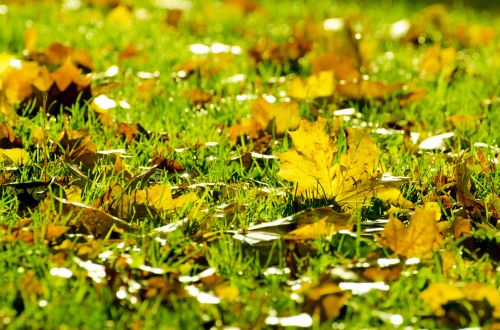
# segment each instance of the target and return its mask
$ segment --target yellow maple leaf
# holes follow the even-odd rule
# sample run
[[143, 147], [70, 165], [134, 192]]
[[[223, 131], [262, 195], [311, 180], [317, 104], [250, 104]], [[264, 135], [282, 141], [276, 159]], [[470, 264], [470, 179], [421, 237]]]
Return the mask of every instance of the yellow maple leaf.
[[460, 287], [460, 286], [444, 283], [433, 283], [425, 290], [420, 293], [420, 297], [427, 303], [437, 316], [443, 316], [445, 312], [442, 306], [451, 301], [465, 300], [472, 301], [480, 301], [487, 300], [489, 304], [493, 307], [493, 316], [496, 318], [500, 318], [500, 292], [497, 288], [475, 282], [470, 282]]
[[380, 242], [384, 246], [389, 248], [401, 256], [410, 257], [423, 257], [427, 256], [439, 246], [443, 239], [440, 233], [436, 220], [436, 211], [427, 209], [417, 209], [410, 220], [410, 225], [407, 227], [393, 215], [390, 214], [389, 221], [385, 226], [382, 232]]
[[305, 81], [301, 78], [297, 77], [291, 81], [289, 86], [288, 93], [292, 98], [301, 99], [312, 99], [320, 97], [327, 97], [332, 95], [334, 91], [334, 76], [333, 71], [322, 71], [317, 74], [310, 75]]
[[337, 193], [338, 187], [337, 182], [333, 179], [340, 175], [341, 168], [339, 164], [334, 162], [335, 155], [338, 150], [330, 136], [325, 133], [325, 129], [327, 121], [323, 118], [319, 118], [316, 123], [311, 123], [305, 120], [300, 121], [299, 130], [290, 133], [294, 145], [294, 149], [280, 154], [279, 159], [281, 163], [280, 170], [278, 175], [288, 180], [296, 183], [296, 191], [298, 195], [305, 196], [323, 196], [332, 197]]
[[298, 130], [290, 133], [294, 145], [293, 149], [278, 155], [281, 165], [278, 175], [296, 184], [296, 191], [298, 195], [308, 197], [321, 197], [341, 199], [348, 196], [341, 195], [348, 192], [356, 194], [358, 185], [372, 179], [378, 162], [379, 151], [370, 135], [361, 129], [349, 128], [345, 130], [347, 151], [340, 154], [336, 144], [335, 138], [329, 135], [325, 131], [327, 120], [320, 117], [314, 124], [305, 120], [301, 121]]

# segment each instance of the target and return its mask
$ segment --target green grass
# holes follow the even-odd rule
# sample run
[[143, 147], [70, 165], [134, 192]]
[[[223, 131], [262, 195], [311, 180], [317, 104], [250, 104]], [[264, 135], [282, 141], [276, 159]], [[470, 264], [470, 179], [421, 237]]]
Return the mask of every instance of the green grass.
[[[164, 24], [166, 11], [149, 2], [127, 2], [137, 15], [148, 13], [144, 19], [134, 18], [128, 26], [107, 20], [110, 9], [83, 4], [77, 11], [62, 10], [60, 2], [47, 0], [24, 5], [7, 1], [8, 13], [0, 15], [0, 51], [22, 58], [25, 28], [33, 25], [38, 32], [38, 50], [56, 42], [87, 50], [94, 61], [94, 72], [102, 72], [116, 64], [119, 68], [118, 75], [104, 80], [121, 84], [106, 95], [118, 101], [127, 100], [131, 109], [117, 107], [112, 114], [117, 122], [139, 123], [152, 134], [126, 144], [124, 138], [100, 123], [96, 114], [84, 107], [74, 106], [66, 123], [61, 117], [48, 119], [46, 135], [54, 141], [63, 129], [87, 129], [98, 150], [125, 149], [128, 156], [123, 158], [130, 174], [113, 172], [114, 157], [103, 157], [95, 166], [82, 168], [85, 177], [79, 181], [82, 202], [90, 206], [113, 182], [125, 186], [131, 176], [144, 172], [156, 150], [184, 165], [184, 172], [157, 171], [148, 181], [180, 187], [172, 192], [181, 195], [194, 192], [200, 201], [160, 215], [148, 215], [127, 219], [140, 228], [136, 233], [111, 233], [103, 239], [88, 239], [82, 234], [68, 233], [51, 242], [35, 237], [33, 244], [7, 237], [24, 218], [31, 219], [35, 228], [45, 228], [46, 224], [57, 220], [52, 191], [43, 202], [20, 215], [22, 202], [13, 190], [3, 185], [0, 203], [0, 261], [0, 328], [79, 329], [111, 328], [124, 329], [221, 329], [232, 326], [247, 329], [273, 327], [265, 322], [268, 316], [292, 316], [307, 312], [313, 316], [314, 329], [395, 328], [394, 315], [402, 316], [398, 326], [415, 328], [486, 327], [500, 324], [492, 317], [481, 319], [481, 314], [490, 307], [488, 303], [461, 301], [450, 307], [448, 318], [438, 318], [418, 295], [432, 283], [478, 283], [499, 287], [497, 219], [486, 213], [474, 218], [473, 252], [466, 251], [464, 239], [446, 238], [446, 245], [416, 265], [401, 263], [401, 274], [387, 283], [387, 290], [374, 290], [350, 297], [338, 318], [324, 321], [307, 300], [307, 288], [342, 281], [329, 273], [338, 268], [361, 276], [366, 264], [394, 254], [380, 246], [366, 228], [367, 218], [387, 218], [388, 206], [377, 201], [353, 212], [359, 219], [351, 235], [337, 232], [331, 238], [300, 242], [281, 240], [251, 246], [233, 237], [233, 232], [292, 215], [311, 207], [330, 205], [332, 200], [305, 200], [294, 196], [291, 184], [278, 176], [278, 159], [252, 160], [248, 167], [239, 157], [256, 149], [256, 143], [243, 138], [235, 142], [228, 138], [226, 129], [251, 113], [253, 101], [238, 101], [236, 96], [261, 94], [257, 81], [281, 75], [291, 78], [292, 73], [306, 78], [310, 72], [310, 54], [301, 60], [297, 73], [270, 63], [255, 64], [246, 53], [263, 35], [282, 42], [293, 34], [293, 26], [333, 17], [356, 16], [368, 27], [367, 35], [381, 37], [371, 65], [378, 68], [370, 73], [373, 81], [402, 82], [427, 89], [426, 98], [401, 108], [390, 103], [350, 101], [341, 105], [322, 100], [313, 101], [323, 116], [332, 117], [331, 110], [352, 105], [373, 128], [415, 123], [410, 130], [425, 137], [450, 131], [456, 134], [446, 152], [404, 151], [402, 134], [372, 134], [382, 152], [381, 160], [386, 172], [411, 178], [401, 189], [407, 198], [421, 207], [426, 197], [446, 190], [434, 180], [437, 174], [452, 182], [458, 160], [470, 157], [477, 162], [479, 150], [499, 167], [499, 102], [482, 107], [481, 100], [498, 97], [500, 82], [498, 35], [487, 46], [463, 48], [444, 38], [441, 44], [459, 49], [459, 68], [450, 82], [420, 79], [416, 64], [430, 45], [415, 46], [399, 43], [385, 36], [390, 23], [405, 18], [415, 18], [424, 6], [417, 2], [393, 2], [392, 6], [358, 0], [347, 5], [325, 1], [262, 1], [260, 10], [243, 16], [233, 7], [217, 2], [197, 1], [184, 13], [178, 30]], [[235, 55], [230, 65], [211, 77], [175, 79], [171, 76], [178, 66], [197, 56], [188, 51], [191, 43], [239, 45], [243, 54]], [[43, 149], [34, 143], [36, 129], [44, 124], [41, 111], [31, 118], [18, 116], [12, 125], [33, 163], [19, 168], [1, 183], [43, 181]], [[498, 11], [449, 4], [448, 21], [499, 27]], [[498, 202], [499, 171], [471, 167], [471, 188], [476, 198]], [[136, 73], [159, 71], [158, 90], [149, 103], [142, 99], [137, 87], [144, 82]], [[48, 177], [77, 178], [58, 152], [51, 152], [47, 166]], [[183, 97], [183, 91], [197, 86], [223, 98], [197, 108]], [[461, 128], [454, 128], [446, 118], [458, 114], [482, 114], [482, 122]], [[292, 143], [289, 136], [272, 136], [266, 154], [275, 155], [287, 150]], [[103, 265], [106, 275], [100, 284], [95, 282], [77, 260]], [[207, 304], [185, 293], [186, 284], [222, 299], [218, 304]], [[451, 223], [465, 211], [458, 203], [451, 207], [442, 206], [443, 220]], [[168, 234], [156, 234], [153, 229], [186, 219], [188, 224]], [[141, 50], [137, 56], [118, 62], [118, 53], [131, 43]], [[213, 275], [184, 283], [178, 281], [211, 268], [216, 269]], [[73, 276], [64, 279], [50, 273], [56, 268], [70, 269]], [[237, 73], [246, 75], [241, 85], [222, 82]], [[300, 103], [302, 117], [315, 120], [306, 101]], [[278, 97], [287, 87], [277, 84], [264, 91]], [[446, 252], [454, 256], [453, 269], [442, 269]], [[484, 142], [492, 148], [474, 148], [474, 142]], [[7, 177], [8, 164], [2, 163], [0, 172]], [[270, 268], [289, 272], [268, 275]], [[294, 284], [300, 283], [304, 289], [294, 292]], [[62, 221], [71, 221], [71, 216], [62, 213]], [[161, 269], [161, 275], [143, 266]], [[393, 60], [387, 60], [387, 52], [393, 53]], [[452, 312], [463, 315], [453, 320]], [[345, 126], [357, 125], [352, 119]], [[197, 206], [203, 213], [192, 213]], [[5, 123], [12, 118], [2, 115]], [[321, 44], [314, 50], [321, 54]], [[60, 183], [67, 190], [71, 184]]]

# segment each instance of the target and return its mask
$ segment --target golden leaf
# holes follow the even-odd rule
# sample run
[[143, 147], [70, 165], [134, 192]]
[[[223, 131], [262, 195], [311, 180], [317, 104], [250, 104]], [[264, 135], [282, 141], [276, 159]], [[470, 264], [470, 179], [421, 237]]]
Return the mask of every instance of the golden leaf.
[[424, 257], [429, 255], [443, 240], [436, 222], [436, 214], [435, 210], [417, 209], [411, 218], [409, 227], [407, 227], [393, 215], [389, 216], [389, 221], [385, 226], [381, 236], [380, 243], [389, 248], [398, 254], [407, 257]]
[[489, 304], [493, 307], [493, 315], [496, 319], [500, 317], [500, 292], [497, 288], [474, 282], [466, 283], [462, 288], [451, 284], [441, 283], [432, 283], [427, 289], [420, 293], [420, 297], [428, 304], [437, 316], [443, 316], [445, 312], [442, 306], [451, 301], [463, 300], [474, 301], [478, 301], [487, 300]]
[[288, 240], [312, 240], [323, 237], [327, 237], [332, 235], [340, 230], [352, 230], [353, 226], [353, 223], [349, 222], [349, 217], [346, 218], [344, 214], [339, 213], [339, 219], [331, 219], [331, 217], [326, 217], [319, 220], [310, 224], [304, 225], [294, 230], [287, 234], [284, 238]]
[[426, 51], [420, 63], [420, 73], [422, 77], [436, 77], [441, 75], [445, 78], [450, 78], [457, 65], [456, 61], [457, 57], [457, 51], [453, 48], [449, 48], [441, 49], [440, 44], [435, 44]]
[[341, 290], [337, 283], [334, 283], [330, 281], [326, 281], [311, 288], [305, 298], [305, 310], [311, 314], [318, 315], [321, 320], [335, 320], [341, 313], [342, 309], [346, 304], [352, 295], [348, 292]]
[[325, 133], [326, 119], [320, 118], [314, 123], [302, 120], [298, 130], [290, 133], [294, 145], [293, 149], [279, 155], [281, 166], [278, 175], [290, 181], [295, 182], [297, 194], [302, 196], [336, 198], [336, 200], [349, 199], [349, 197], [363, 191], [368, 186], [363, 184], [372, 179], [378, 162], [379, 151], [370, 135], [361, 129], [349, 128], [345, 129], [347, 149], [345, 153], [339, 153], [334, 138]]
[[24, 33], [24, 49], [30, 52], [36, 50], [36, 46], [38, 39], [38, 33], [37, 29], [33, 26], [30, 26]]
[[238, 137], [243, 135], [255, 139], [259, 138], [260, 127], [258, 123], [251, 118], [244, 118], [240, 124], [235, 124], [230, 127], [228, 132], [229, 136], [232, 140], [236, 140]]
[[32, 83], [32, 85], [42, 92], [47, 92], [50, 88], [52, 85], [54, 81], [51, 76], [50, 73], [46, 67], [44, 66], [45, 67], [41, 67], [38, 73], [37, 77], [35, 77]]
[[231, 139], [235, 139], [239, 136], [244, 135], [254, 139], [258, 139], [260, 131], [272, 130], [278, 135], [283, 135], [288, 129], [292, 129], [297, 127], [300, 121], [300, 110], [298, 104], [293, 102], [276, 104], [267, 102], [264, 98], [261, 97], [254, 102], [251, 117], [243, 119], [240, 124], [234, 124], [229, 129], [229, 134]]
[[310, 75], [305, 81], [301, 78], [297, 77], [291, 81], [289, 87], [288, 92], [291, 97], [298, 99], [312, 99], [320, 97], [327, 97], [332, 95], [334, 91], [334, 75], [332, 71], [322, 71], [317, 74]]
[[294, 150], [288, 151], [280, 154], [279, 159], [281, 163], [280, 170], [278, 175], [288, 180], [296, 183], [296, 191], [298, 195], [305, 196], [307, 195], [333, 197], [338, 191], [338, 185], [335, 179], [340, 175], [341, 168], [339, 164], [333, 163], [337, 149], [329, 135], [325, 134], [325, 129], [327, 121], [323, 118], [319, 118], [317, 122], [311, 123], [305, 120], [301, 120], [298, 131], [289, 132], [294, 144]]
[[2, 88], [9, 104], [15, 104], [21, 101], [32, 93], [31, 82], [37, 77], [39, 70], [38, 63], [24, 61], [17, 63], [20, 65], [12, 66], [12, 61], [10, 67], [4, 73]]
[[358, 69], [359, 65], [356, 58], [354, 56], [340, 55], [335, 52], [331, 52], [311, 59], [312, 68], [313, 74], [318, 74], [323, 71], [327, 71], [330, 70], [334, 72], [335, 78], [348, 81], [359, 80], [361, 76]]
[[78, 87], [86, 87], [91, 83], [91, 78], [83, 76], [80, 69], [79, 69], [74, 65], [69, 57], [68, 57], [62, 66], [55, 71], [51, 73], [51, 77], [60, 91], [65, 91], [71, 83], [75, 83]]
[[143, 190], [139, 190], [135, 191], [132, 195], [135, 203], [140, 204], [144, 204], [154, 208], [156, 211], [161, 212], [181, 207], [190, 202], [194, 202], [198, 199], [195, 193], [192, 192], [174, 199], [171, 193], [171, 187], [167, 185], [155, 185]]
[[253, 106], [252, 117], [259, 125], [262, 130], [265, 130], [274, 119], [274, 124], [275, 132], [279, 135], [285, 134], [288, 129], [292, 129], [297, 127], [300, 121], [299, 113], [300, 113], [299, 107], [297, 103], [284, 103], [276, 104], [267, 102], [264, 98], [260, 98], [254, 102]]
[[398, 92], [402, 90], [403, 84], [398, 83], [386, 84], [379, 82], [367, 80], [362, 80], [359, 82], [348, 82], [344, 84], [338, 84], [336, 87], [336, 91], [339, 95], [348, 99], [382, 99], [388, 96], [392, 93]]
[[29, 153], [25, 150], [20, 148], [14, 148], [10, 149], [0, 149], [0, 163], [6, 163], [9, 165], [19, 165], [28, 163], [30, 160], [29, 156], [30, 157]]
[[132, 22], [133, 18], [133, 15], [129, 8], [128, 9], [126, 6], [120, 5], [111, 10], [106, 19], [108, 23], [113, 25], [114, 26], [130, 26]]
[[360, 182], [351, 188], [340, 192], [335, 198], [335, 201], [343, 207], [355, 208], [360, 204], [365, 204], [371, 200], [371, 198], [376, 197], [388, 201], [392, 204], [404, 209], [414, 208], [414, 204], [405, 199], [399, 189], [404, 180], [388, 181], [378, 178], [373, 178]]

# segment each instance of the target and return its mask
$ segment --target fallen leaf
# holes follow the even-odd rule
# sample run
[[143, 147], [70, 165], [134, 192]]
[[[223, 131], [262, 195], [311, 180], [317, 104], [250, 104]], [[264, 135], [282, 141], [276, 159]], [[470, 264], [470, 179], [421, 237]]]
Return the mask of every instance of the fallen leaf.
[[391, 267], [383, 267], [385, 268], [377, 267], [369, 267], [363, 270], [362, 275], [365, 279], [373, 282], [380, 281], [395, 281], [399, 279], [402, 271], [402, 266], [398, 264]]
[[290, 240], [316, 240], [314, 239], [329, 237], [336, 232], [343, 230], [352, 230], [353, 224], [348, 221], [344, 223], [336, 223], [329, 218], [323, 218], [311, 224], [305, 225], [294, 230], [285, 235], [283, 239]]
[[350, 100], [371, 99], [382, 99], [388, 96], [392, 93], [401, 91], [403, 84], [400, 83], [386, 84], [379, 82], [367, 80], [362, 80], [358, 82], [347, 82], [343, 84], [336, 84], [336, 92], [342, 97], [346, 98]]
[[381, 177], [375, 177], [360, 182], [348, 189], [339, 193], [335, 198], [335, 200], [341, 207], [354, 209], [360, 206], [368, 203], [374, 198], [379, 198], [384, 201], [388, 201], [393, 205], [405, 209], [413, 209], [414, 207], [413, 203], [405, 199], [400, 189], [401, 185], [407, 182], [407, 178], [386, 179], [383, 174]]
[[267, 246], [271, 242], [278, 239], [283, 238], [290, 241], [303, 240], [313, 240], [327, 237], [341, 230], [351, 230], [355, 222], [351, 214], [338, 212], [329, 207], [323, 207], [319, 208], [308, 209], [287, 217], [270, 222], [267, 222], [252, 226], [241, 232], [234, 233], [234, 238], [253, 246]]
[[118, 134], [125, 137], [125, 140], [127, 144], [129, 144], [133, 141], [138, 141], [142, 138], [146, 138], [150, 137], [150, 133], [145, 129], [138, 123], [133, 124], [123, 123], [119, 123], [118, 126]]
[[193, 75], [200, 79], [202, 77], [207, 78], [212, 77], [218, 74], [222, 71], [229, 69], [233, 64], [233, 55], [230, 53], [221, 53], [213, 54], [209, 53], [206, 57], [202, 58], [195, 58], [191, 59], [176, 67], [174, 75], [177, 78], [181, 79], [185, 79]]
[[109, 231], [113, 229], [119, 232], [132, 232], [137, 230], [136, 226], [128, 224], [128, 223], [103, 211], [81, 203], [75, 202], [71, 202], [67, 200], [55, 197], [54, 200], [55, 209], [58, 213], [58, 217], [71, 219], [68, 224], [74, 226], [79, 229], [84, 228], [96, 238], [102, 238], [108, 235]]
[[457, 193], [456, 200], [464, 207], [468, 214], [472, 216], [483, 216], [487, 213], [490, 213], [493, 218], [497, 218], [500, 216], [494, 204], [486, 204], [484, 200], [478, 200], [471, 192], [468, 186], [471, 174], [472, 174], [465, 163], [463, 163], [456, 167], [456, 183]]
[[331, 96], [334, 92], [335, 88], [334, 79], [334, 75], [332, 71], [322, 71], [317, 74], [313, 74], [306, 79], [305, 80], [299, 77], [293, 79], [290, 83], [288, 89], [288, 93], [290, 97], [303, 100], [306, 99], [312, 99], [322, 97], [327, 97]]
[[49, 71], [46, 67], [41, 67], [37, 77], [36, 76], [32, 82], [32, 85], [41, 92], [48, 92], [52, 86], [54, 82], [54, 81]]
[[148, 79], [143, 82], [137, 87], [137, 91], [138, 97], [147, 103], [151, 103], [154, 97], [159, 95], [163, 92], [163, 88], [159, 85], [157, 79]]
[[275, 133], [280, 136], [287, 132], [287, 130], [296, 128], [300, 121], [300, 113], [299, 104], [292, 102], [285, 102], [277, 104], [268, 102], [262, 97], [253, 102], [253, 106], [252, 117], [259, 125], [262, 130], [268, 130]]
[[350, 292], [343, 291], [338, 284], [328, 280], [309, 289], [307, 288], [303, 290], [307, 293], [304, 304], [305, 311], [312, 315], [318, 315], [322, 321], [333, 320], [340, 316], [342, 308], [346, 305], [351, 296]]
[[178, 197], [174, 199], [172, 196], [170, 186], [166, 185], [155, 185], [143, 190], [139, 190], [132, 192], [131, 196], [133, 201], [137, 204], [144, 204], [152, 207], [159, 212], [163, 212], [168, 210], [172, 210], [183, 206], [189, 203], [197, 201], [198, 199], [195, 193], [192, 192]]
[[436, 220], [436, 214], [435, 210], [416, 209], [410, 220], [410, 225], [407, 227], [393, 215], [391, 214], [389, 218], [389, 222], [384, 226], [379, 242], [384, 246], [389, 248], [396, 253], [402, 256], [409, 257], [426, 257], [440, 245], [443, 239], [439, 231]]
[[53, 43], [40, 52], [34, 51], [30, 51], [27, 56], [28, 60], [36, 62], [41, 66], [50, 67], [58, 67], [64, 64], [68, 59], [76, 66], [81, 69], [85, 70], [85, 72], [92, 71], [93, 67], [92, 58], [86, 50], [82, 49], [75, 49], [69, 46], [64, 45], [60, 43]]
[[38, 32], [35, 26], [30, 26], [24, 33], [24, 50], [28, 51], [29, 52], [36, 50], [36, 46], [38, 39]]
[[130, 9], [126, 6], [122, 5], [118, 5], [117, 7], [113, 8], [106, 18], [107, 22], [111, 25], [117, 27], [115, 26], [122, 27], [127, 27], [131, 26], [134, 17]]
[[189, 89], [184, 91], [183, 94], [184, 98], [190, 101], [194, 106], [198, 106], [201, 107], [203, 106], [211, 100], [213, 96], [213, 94], [209, 92], [207, 92], [199, 88], [195, 88], [193, 89]]
[[167, 171], [181, 172], [185, 170], [184, 166], [178, 161], [174, 159], [169, 158], [161, 152], [157, 152], [155, 151], [152, 155], [152, 159], [151, 161], [153, 166], [157, 166], [158, 168], [159, 169]]
[[0, 148], [6, 149], [13, 148], [18, 148], [22, 147], [22, 142], [21, 137], [17, 136], [14, 132], [13, 128], [5, 122], [0, 124]]
[[251, 118], [246, 118], [241, 120], [240, 124], [235, 124], [230, 127], [228, 132], [229, 136], [232, 140], [236, 140], [239, 136], [244, 136], [248, 137], [252, 139], [258, 139], [261, 135], [262, 131], [258, 122], [257, 122]]
[[259, 6], [258, 2], [254, 0], [225, 0], [224, 2], [237, 7], [239, 8], [246, 14], [250, 13], [256, 10]]
[[28, 164], [30, 161], [30, 157], [29, 153], [25, 150], [20, 148], [12, 148], [10, 149], [0, 149], [0, 163], [3, 163], [9, 166], [17, 166], [25, 164]]
[[0, 226], [0, 232], [5, 235], [7, 240], [13, 242], [18, 241], [22, 241], [26, 243], [32, 244], [36, 241], [42, 241], [50, 242], [60, 237], [71, 228], [68, 226], [59, 225], [48, 223], [41, 226], [33, 226], [31, 220], [26, 220], [20, 222], [14, 226], [9, 228], [6, 226]]
[[83, 77], [81, 70], [74, 66], [71, 60], [68, 58], [60, 68], [50, 74], [55, 83], [59, 91], [64, 91], [73, 83], [81, 90], [89, 86], [91, 81], [91, 77]]
[[356, 60], [353, 56], [343, 55], [343, 56], [336, 53], [328, 53], [311, 59], [312, 71], [315, 75], [325, 71], [329, 71], [333, 72], [335, 79], [339, 80], [343, 80], [347, 82], [351, 82], [354, 80], [358, 80], [362, 77], [359, 71], [359, 65]]
[[459, 24], [456, 29], [455, 34], [456, 39], [460, 42], [466, 47], [478, 47], [485, 46], [491, 43], [494, 39], [498, 31], [493, 27], [483, 26], [479, 25], [463, 24]]
[[253, 139], [256, 139], [260, 137], [262, 132], [273, 133], [278, 136], [282, 136], [289, 129], [293, 129], [297, 127], [300, 121], [300, 110], [298, 104], [293, 102], [285, 102], [276, 104], [268, 102], [262, 97], [259, 97], [253, 104], [251, 117], [243, 119], [240, 124], [234, 124], [229, 129], [229, 135], [231, 139], [236, 139], [240, 136], [246, 136]]
[[443, 283], [433, 283], [425, 290], [420, 293], [420, 297], [425, 301], [437, 316], [443, 316], [445, 312], [442, 306], [451, 301], [467, 300], [468, 301], [479, 301], [486, 300], [493, 309], [493, 317], [500, 318], [500, 291], [495, 287], [482, 284], [475, 282], [467, 283], [462, 286]]
[[436, 44], [431, 47], [427, 49], [420, 63], [420, 73], [421, 77], [425, 78], [426, 77], [435, 78], [441, 75], [442, 76], [447, 79], [451, 77], [457, 66], [456, 60], [457, 58], [457, 51], [453, 48], [449, 48], [441, 49], [440, 44]]
[[166, 14], [165, 21], [167, 25], [176, 29], [179, 27], [180, 20], [182, 16], [184, 10], [171, 8], [172, 9], [168, 9]]
[[343, 199], [342, 193], [348, 193], [352, 195], [357, 186], [374, 178], [374, 173], [378, 164], [379, 151], [370, 135], [361, 129], [353, 128], [346, 128], [344, 132], [346, 136], [347, 152], [339, 152], [335, 139], [339, 136], [332, 137], [325, 132], [327, 121], [323, 118], [319, 118], [314, 124], [304, 120], [300, 122], [299, 130], [290, 133], [294, 146], [292, 150], [282, 153], [278, 156], [281, 163], [278, 175], [295, 183], [295, 190], [298, 195], [305, 197], [336, 198]]
[[111, 214], [124, 219], [131, 219], [135, 217], [142, 217], [153, 216], [158, 217], [163, 212], [178, 209], [190, 203], [196, 202], [198, 199], [197, 195], [193, 192], [174, 198], [171, 192], [171, 187], [168, 185], [155, 185], [142, 189], [138, 188], [134, 189], [129, 192], [117, 184], [111, 184], [103, 195], [94, 202], [94, 206], [102, 208]]
[[453, 235], [456, 239], [458, 239], [465, 236], [469, 236], [472, 234], [472, 230], [471, 226], [472, 224], [472, 220], [467, 218], [459, 217], [457, 217], [454, 221], [452, 225]]
[[128, 44], [118, 55], [118, 61], [121, 61], [137, 56], [140, 52], [139, 48], [133, 44]]
[[274, 42], [268, 38], [263, 38], [259, 39], [256, 45], [248, 50], [249, 55], [253, 58], [256, 63], [269, 62], [275, 65], [288, 66], [292, 69], [297, 68], [299, 59], [307, 54], [312, 48], [312, 42], [303, 36], [298, 35], [296, 30], [296, 36], [289, 38], [285, 43], [279, 44]]

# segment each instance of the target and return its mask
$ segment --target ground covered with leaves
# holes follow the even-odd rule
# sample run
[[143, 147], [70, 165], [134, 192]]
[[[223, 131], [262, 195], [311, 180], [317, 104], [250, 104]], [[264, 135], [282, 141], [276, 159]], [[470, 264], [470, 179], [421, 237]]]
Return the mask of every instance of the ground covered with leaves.
[[302, 327], [343, 329], [364, 328], [500, 328], [499, 257], [499, 118], [500, 54], [498, 9], [380, 1], [339, 4], [329, 1], [150, 1], [105, 0], [9, 1], [0, 4], [0, 284], [0, 328], [74, 329], [78, 328], [195, 329]]

